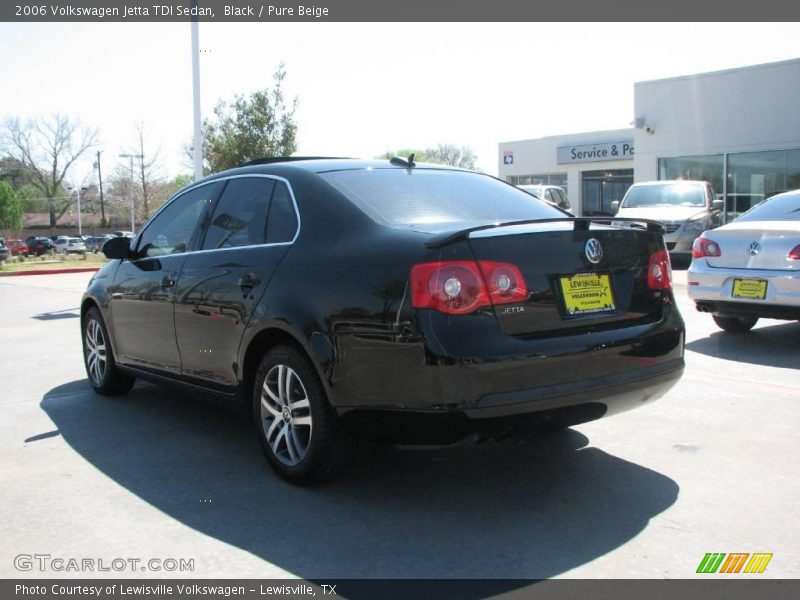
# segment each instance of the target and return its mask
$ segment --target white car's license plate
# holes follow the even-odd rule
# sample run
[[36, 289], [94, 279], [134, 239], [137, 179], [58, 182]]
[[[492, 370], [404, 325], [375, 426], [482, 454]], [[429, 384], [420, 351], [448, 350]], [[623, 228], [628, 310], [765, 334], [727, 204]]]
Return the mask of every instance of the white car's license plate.
[[733, 283], [732, 293], [732, 297], [736, 298], [761, 300], [765, 299], [768, 282], [763, 280], [745, 279], [735, 279]]

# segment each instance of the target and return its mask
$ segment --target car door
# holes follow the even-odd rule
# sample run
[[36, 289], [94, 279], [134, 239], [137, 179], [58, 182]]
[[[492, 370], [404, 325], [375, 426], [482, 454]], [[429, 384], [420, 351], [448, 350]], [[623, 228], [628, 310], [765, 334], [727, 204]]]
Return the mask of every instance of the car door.
[[240, 373], [237, 357], [240, 342], [253, 313], [264, 293], [275, 270], [298, 234], [299, 217], [290, 186], [285, 180], [268, 176], [242, 176], [229, 179], [209, 221], [200, 250], [187, 256], [177, 282], [175, 324], [184, 377], [200, 380], [205, 384], [227, 389], [237, 384]]
[[189, 190], [176, 197], [154, 216], [134, 242], [131, 259], [121, 261], [109, 292], [113, 335], [116, 345], [117, 360], [123, 364], [175, 374], [180, 373], [180, 359], [175, 338], [174, 315], [174, 297], [176, 280], [188, 252], [196, 245], [204, 219], [223, 186], [222, 182], [212, 182]]

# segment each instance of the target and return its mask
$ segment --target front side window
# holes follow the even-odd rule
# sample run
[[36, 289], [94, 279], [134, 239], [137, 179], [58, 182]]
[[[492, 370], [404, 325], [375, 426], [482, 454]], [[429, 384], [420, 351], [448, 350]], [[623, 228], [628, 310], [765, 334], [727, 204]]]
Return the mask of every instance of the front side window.
[[246, 177], [230, 179], [227, 184], [211, 218], [203, 244], [202, 249], [207, 250], [264, 244], [266, 238], [267, 218], [270, 202], [275, 186], [275, 180], [267, 178]]
[[137, 245], [137, 252], [140, 257], [155, 257], [186, 252], [196, 238], [199, 231], [198, 226], [207, 209], [215, 200], [223, 184], [219, 182], [212, 182], [189, 191], [175, 198], [162, 210], [156, 215], [143, 231]]

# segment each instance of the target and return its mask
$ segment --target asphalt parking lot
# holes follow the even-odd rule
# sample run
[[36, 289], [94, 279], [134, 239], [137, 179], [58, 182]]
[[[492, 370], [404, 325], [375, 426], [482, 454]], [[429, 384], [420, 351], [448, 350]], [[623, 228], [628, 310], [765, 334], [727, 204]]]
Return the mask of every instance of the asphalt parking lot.
[[[366, 446], [337, 481], [321, 488], [300, 489], [283, 482], [270, 472], [244, 416], [139, 383], [128, 396], [110, 399], [95, 395], [88, 385], [81, 361], [78, 310], [81, 294], [91, 273], [0, 278], [0, 340], [3, 350], [0, 437], [0, 577], [297, 577], [315, 580], [340, 577], [499, 578], [691, 578], [706, 552], [768, 552], [774, 555], [765, 574], [739, 577], [797, 578], [800, 574], [799, 510], [800, 323], [762, 320], [749, 336], [725, 334], [689, 303], [683, 285], [675, 291], [687, 325], [687, 367], [683, 380], [663, 399], [644, 408], [542, 439], [517, 439], [425, 451]], [[111, 561], [116, 558], [194, 559], [194, 571], [184, 573], [19, 571], [14, 562], [19, 554]]]

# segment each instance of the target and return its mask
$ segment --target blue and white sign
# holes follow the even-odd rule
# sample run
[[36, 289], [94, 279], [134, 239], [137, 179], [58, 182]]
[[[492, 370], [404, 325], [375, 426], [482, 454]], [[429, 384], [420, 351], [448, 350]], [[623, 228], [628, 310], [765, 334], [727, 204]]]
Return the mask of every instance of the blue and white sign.
[[514, 163], [514, 156], [513, 151], [504, 151], [503, 154], [503, 164], [506, 165], [510, 165]]

